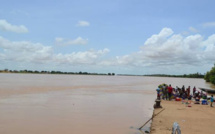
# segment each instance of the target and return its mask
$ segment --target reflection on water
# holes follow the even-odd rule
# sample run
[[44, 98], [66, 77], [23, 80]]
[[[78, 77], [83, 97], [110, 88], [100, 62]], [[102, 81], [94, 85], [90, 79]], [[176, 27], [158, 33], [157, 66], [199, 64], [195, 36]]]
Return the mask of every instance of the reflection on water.
[[186, 88], [187, 86], [206, 87], [210, 88], [209, 84], [205, 83], [203, 79], [166, 78], [160, 77], [145, 77], [111, 76], [93, 76], [71, 75], [47, 75], [25, 74], [0, 74], [0, 126], [0, 133], [5, 134], [21, 134], [25, 133], [32, 134], [57, 134], [61, 133], [66, 134], [82, 134], [86, 133], [101, 134], [142, 134], [137, 128], [144, 124], [151, 117], [153, 110], [153, 106], [156, 95], [155, 90], [157, 86], [162, 83], [172, 84], [173, 87], [185, 85]]

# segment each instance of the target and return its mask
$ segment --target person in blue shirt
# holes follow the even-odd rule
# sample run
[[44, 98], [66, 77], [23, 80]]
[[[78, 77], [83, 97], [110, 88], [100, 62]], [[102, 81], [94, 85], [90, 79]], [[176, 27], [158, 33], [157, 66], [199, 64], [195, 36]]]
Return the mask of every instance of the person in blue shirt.
[[209, 106], [213, 107], [212, 104], [213, 106], [214, 99], [212, 94], [210, 100], [211, 101], [211, 105]]
[[160, 88], [159, 87], [156, 89], [157, 93], [157, 99], [161, 100], [160, 99]]

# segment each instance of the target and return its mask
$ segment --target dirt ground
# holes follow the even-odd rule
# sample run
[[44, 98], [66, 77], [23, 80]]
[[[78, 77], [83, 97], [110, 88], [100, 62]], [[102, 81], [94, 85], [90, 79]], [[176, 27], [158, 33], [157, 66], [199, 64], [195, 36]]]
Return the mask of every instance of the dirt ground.
[[[191, 101], [191, 107], [189, 107], [185, 104], [180, 101], [170, 101], [162, 100], [161, 102], [161, 106], [165, 109], [156, 116], [153, 118], [151, 128], [151, 134], [170, 134], [172, 131], [172, 127], [174, 122], [176, 122], [179, 124], [181, 131], [182, 134], [214, 134], [215, 132], [215, 106], [211, 107], [208, 105], [195, 104]], [[158, 113], [158, 112], [162, 110], [162, 108], [158, 108], [154, 110], [154, 115]]]

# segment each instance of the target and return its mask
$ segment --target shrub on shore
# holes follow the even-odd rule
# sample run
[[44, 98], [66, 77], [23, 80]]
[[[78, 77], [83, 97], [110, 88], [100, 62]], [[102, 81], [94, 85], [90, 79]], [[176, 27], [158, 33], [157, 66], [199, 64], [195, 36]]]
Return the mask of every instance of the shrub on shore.
[[207, 81], [205, 82], [210, 82], [214, 84], [215, 84], [215, 65], [214, 63], [214, 67], [212, 67], [210, 71], [208, 71], [204, 77], [204, 79]]

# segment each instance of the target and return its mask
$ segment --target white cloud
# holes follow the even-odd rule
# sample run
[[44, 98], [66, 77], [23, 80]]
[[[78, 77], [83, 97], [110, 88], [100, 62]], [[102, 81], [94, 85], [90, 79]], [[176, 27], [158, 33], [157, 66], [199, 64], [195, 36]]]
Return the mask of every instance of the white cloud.
[[189, 31], [193, 32], [194, 33], [198, 33], [198, 30], [197, 29], [193, 27], [189, 27]]
[[79, 21], [77, 25], [77, 26], [84, 27], [90, 26], [90, 23], [87, 21]]
[[215, 27], [215, 22], [207, 22], [203, 24], [203, 27]]
[[95, 51], [96, 50], [92, 50], [81, 52], [73, 52], [69, 54], [57, 54], [54, 59], [57, 62], [63, 64], [73, 64], [77, 65], [82, 64], [92, 64], [94, 65], [99, 64], [100, 60], [101, 57], [109, 52], [109, 49], [105, 48], [106, 49]]
[[20, 26], [13, 25], [9, 23], [5, 20], [0, 20], [0, 30], [5, 31], [13, 32], [18, 33], [27, 33], [28, 31], [28, 29], [23, 25], [18, 25]]
[[[152, 70], [147, 73], [170, 73], [170, 72], [174, 73], [185, 72], [189, 67], [189, 71], [197, 71], [201, 72], [201, 66], [207, 64], [213, 64], [215, 60], [215, 35], [211, 35], [211, 36], [204, 40], [203, 36], [199, 35], [200, 34], [185, 36], [185, 37], [179, 34], [173, 34], [174, 32], [169, 28], [163, 28], [159, 34], [152, 35], [151, 37], [146, 40], [140, 51], [133, 53], [129, 55], [121, 56], [117, 56], [114, 61], [113, 59], [108, 61], [101, 62], [105, 65], [121, 65], [132, 66], [137, 69], [137, 68], [141, 68], [147, 70]], [[164, 72], [156, 72], [156, 70], [163, 71]]]
[[17, 61], [34, 62], [40, 62], [40, 63], [48, 61], [52, 59], [53, 53], [53, 48], [49, 46], [43, 46], [42, 44], [38, 43], [33, 43], [25, 41], [13, 42], [6, 39], [0, 36], [0, 49], [1, 47], [4, 51], [3, 56], [4, 54], [4, 60], [13, 61]]
[[[93, 64], [95, 65], [99, 63], [102, 57], [110, 51], [110, 50], [106, 48], [102, 50], [92, 50], [80, 52], [73, 52], [66, 54], [58, 53], [54, 53], [54, 49], [50, 46], [46, 46], [42, 44], [38, 43], [34, 43], [25, 41], [10, 41], [0, 36], [0, 49], [3, 49], [3, 52], [0, 52], [0, 61], [17, 62], [23, 62], [37, 64], [35, 63], [40, 63], [46, 64], [47, 62], [47, 65], [51, 63], [52, 65], [55, 64], [55, 65], [60, 64], [76, 65], [85, 64]], [[60, 40], [61, 42], [61, 38], [57, 38], [58, 42]]]
[[148, 44], [153, 45], [159, 45], [159, 43], [163, 43], [161, 42], [165, 41], [166, 38], [172, 34], [173, 34], [173, 33], [172, 29], [168, 28], [163, 28], [160, 33], [156, 35], [152, 35], [150, 38], [146, 40], [145, 45], [150, 45]]
[[55, 40], [57, 42], [63, 42], [64, 40], [64, 39], [60, 37], [56, 37]]
[[[169, 28], [163, 28], [158, 34], [154, 34], [144, 42], [140, 50], [131, 54], [129, 54], [113, 57], [107, 59], [106, 55], [111, 51], [107, 48], [99, 50], [92, 50], [67, 53], [68, 54], [60, 53], [55, 53], [53, 47], [44, 45], [39, 43], [35, 43], [24, 41], [11, 41], [4, 38], [0, 36], [0, 49], [4, 50], [0, 52], [0, 62], [7, 61], [16, 62], [41, 63], [46, 64], [46, 66], [52, 65], [51, 67], [58, 65], [68, 68], [80, 65], [90, 70], [91, 66], [96, 71], [98, 67], [102, 70], [115, 69], [121, 72], [125, 71], [138, 72], [142, 72], [143, 74], [164, 73], [180, 74], [187, 73], [194, 73], [199, 72], [204, 73], [208, 71], [206, 65], [213, 65], [215, 60], [215, 33], [207, 38], [205, 38], [199, 34], [188, 35], [186, 36], [179, 34], [175, 34], [173, 30]], [[72, 40], [67, 40], [63, 38], [55, 38], [56, 42], [62, 45], [77, 44], [83, 38], [79, 37], [79, 38]], [[79, 71], [82, 71], [81, 67]], [[114, 70], [111, 72], [115, 72]]]
[[[209, 44], [204, 45], [205, 41], [208, 42], [210, 38], [206, 40], [204, 41], [202, 36], [198, 34], [194, 35], [190, 35], [186, 37], [181, 36], [183, 35], [177, 34], [171, 34], [174, 32], [170, 31], [169, 32], [169, 36], [164, 37], [166, 38], [158, 37], [159, 42], [157, 42], [154, 45], [154, 41], [149, 42], [145, 42], [144, 46], [142, 47], [141, 54], [144, 58], [147, 63], [151, 61], [158, 65], [163, 64], [167, 64], [171, 63], [172, 65], [177, 64], [186, 64], [188, 65], [199, 64], [201, 65], [206, 59], [207, 61], [209, 57], [203, 59], [202, 55], [206, 54], [205, 50], [209, 47]], [[213, 41], [210, 41], [213, 46], [215, 45], [215, 40], [211, 40]]]
[[86, 45], [88, 43], [88, 39], [84, 39], [81, 37], [79, 37], [73, 40], [70, 40], [59, 37], [55, 38], [56, 45], [64, 46], [71, 45]]

